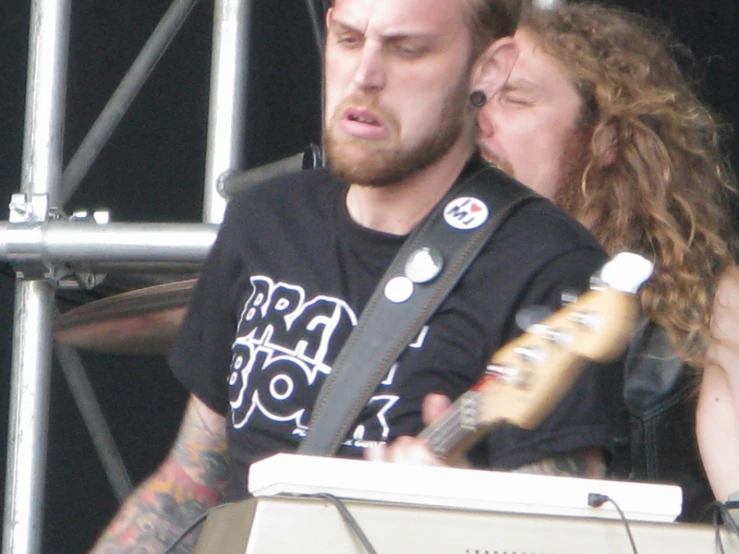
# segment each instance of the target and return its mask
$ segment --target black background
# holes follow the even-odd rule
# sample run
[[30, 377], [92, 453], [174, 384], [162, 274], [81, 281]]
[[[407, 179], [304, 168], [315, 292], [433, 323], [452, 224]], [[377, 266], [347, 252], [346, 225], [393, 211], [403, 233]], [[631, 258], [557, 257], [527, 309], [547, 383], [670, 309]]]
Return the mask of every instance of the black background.
[[[201, 219], [213, 2], [201, 0], [66, 209], [110, 209], [115, 222], [197, 222]], [[305, 145], [319, 140], [320, 77], [318, 56], [304, 0], [253, 0], [253, 28], [250, 35], [249, 90], [247, 116], [246, 167], [254, 167], [301, 151]], [[169, 5], [169, 0], [73, 0], [72, 11], [64, 156], [67, 162]], [[57, 363], [53, 364], [48, 469], [45, 499], [44, 552], [77, 553], [86, 551], [116, 509], [116, 502]], [[187, 395], [168, 373], [164, 356], [118, 356], [83, 353], [84, 362], [131, 476], [137, 482], [155, 468], [170, 446]], [[665, 20], [700, 59], [704, 75], [703, 97], [734, 127], [739, 121], [736, 95], [739, 90], [739, 8], [734, 0], [620, 0], [619, 4]], [[30, 4], [27, 0], [0, 0], [0, 202], [19, 190]], [[0, 428], [6, 432], [13, 315], [13, 281], [7, 268], [0, 277]], [[0, 444], [0, 461], [4, 465], [5, 433]]]

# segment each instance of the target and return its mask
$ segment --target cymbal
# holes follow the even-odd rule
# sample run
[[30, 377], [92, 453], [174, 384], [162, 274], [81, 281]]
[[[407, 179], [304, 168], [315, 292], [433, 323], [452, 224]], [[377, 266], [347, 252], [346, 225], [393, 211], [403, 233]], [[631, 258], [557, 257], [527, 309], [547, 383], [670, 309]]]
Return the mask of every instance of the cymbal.
[[183, 319], [197, 279], [190, 279], [148, 287], [119, 294], [88, 303], [68, 311], [56, 318], [53, 327], [54, 339], [79, 348], [101, 352], [123, 354], [167, 354]]

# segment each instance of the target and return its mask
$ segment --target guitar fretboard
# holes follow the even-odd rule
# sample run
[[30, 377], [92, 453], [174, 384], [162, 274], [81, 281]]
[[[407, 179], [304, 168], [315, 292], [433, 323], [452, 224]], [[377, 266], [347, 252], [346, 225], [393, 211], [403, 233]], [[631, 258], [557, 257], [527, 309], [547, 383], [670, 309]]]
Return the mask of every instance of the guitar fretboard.
[[465, 393], [451, 405], [445, 414], [432, 424], [427, 427], [420, 433], [419, 437], [428, 441], [429, 448], [436, 456], [442, 459], [447, 459], [461, 453], [468, 446], [484, 431], [479, 428], [477, 416], [480, 396], [479, 392], [472, 390]]

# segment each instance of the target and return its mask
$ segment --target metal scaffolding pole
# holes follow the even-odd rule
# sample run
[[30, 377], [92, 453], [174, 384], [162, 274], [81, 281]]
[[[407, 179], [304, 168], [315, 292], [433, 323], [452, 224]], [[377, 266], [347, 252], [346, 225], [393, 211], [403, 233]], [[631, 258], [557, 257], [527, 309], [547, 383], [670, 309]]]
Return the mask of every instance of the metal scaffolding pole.
[[[3, 554], [37, 554], [40, 550], [42, 531], [42, 505], [45, 481], [51, 356], [51, 326], [53, 315], [53, 287], [40, 275], [34, 275], [28, 280], [18, 280], [16, 287], [10, 407], [3, 546]], [[53, 201], [61, 175], [63, 119], [65, 99], [70, 10], [69, 0], [32, 0], [25, 126], [21, 180], [21, 191], [27, 196], [26, 211], [18, 209], [16, 223], [31, 225], [46, 218], [47, 213], [34, 198], [46, 196]]]
[[7, 257], [17, 268], [25, 265], [49, 267], [65, 262], [83, 264], [98, 271], [100, 267], [99, 262], [129, 262], [135, 267], [137, 263], [167, 262], [171, 265], [188, 262], [202, 263], [217, 233], [218, 226], [195, 223], [109, 223], [99, 224], [87, 222], [61, 221], [51, 221], [27, 227], [9, 225], [4, 229], [0, 225], [0, 258]]
[[[132, 73], [110, 105], [86, 140], [83, 160], [70, 170], [67, 189], [62, 192], [62, 143], [71, 0], [32, 0], [25, 130], [21, 193], [13, 195], [9, 220], [5, 227], [0, 226], [0, 257], [10, 261], [17, 273], [8, 450], [4, 523], [3, 554], [37, 554], [41, 547], [47, 444], [51, 357], [52, 351], [51, 326], [54, 313], [54, 287], [69, 272], [88, 287], [96, 282], [96, 272], [142, 270], [174, 264], [201, 264], [216, 236], [218, 225], [148, 224], [118, 224], [60, 221], [54, 209], [62, 204], [102, 147], [109, 134], [154, 62], [195, 2], [188, 0], [175, 0], [165, 21], [156, 30], [162, 40], [153, 41]], [[217, 192], [222, 177], [241, 168], [243, 145], [251, 0], [215, 0], [214, 31], [203, 218], [206, 223], [220, 223], [227, 200]], [[125, 476], [110, 479], [120, 497], [128, 486]], [[105, 463], [107, 472], [122, 471], [122, 462], [113, 456]], [[112, 439], [105, 429], [98, 429], [99, 443], [108, 451]], [[86, 411], [97, 425], [104, 422], [97, 408]], [[91, 391], [80, 392], [94, 400]]]
[[100, 457], [101, 464], [115, 495], [120, 504], [129, 496], [133, 489], [133, 484], [124, 463], [113, 437], [105, 421], [101, 407], [97, 401], [94, 391], [85, 371], [78, 352], [75, 348], [57, 342], [55, 346], [56, 355], [82, 418], [90, 432], [92, 440], [98, 452], [105, 452]]
[[251, 0], [216, 0], [214, 14], [210, 101], [203, 209], [203, 221], [210, 223], [221, 223], [227, 200], [219, 192], [222, 179], [230, 172], [243, 168], [243, 147], [246, 124], [245, 120], [248, 65], [248, 39], [251, 21]]
[[566, 0], [533, 0], [533, 5], [538, 8], [543, 9], [552, 9], [557, 7], [566, 4]]
[[92, 165], [160, 59], [196, 4], [199, 0], [174, 0], [107, 104], [63, 172], [63, 178], [59, 195], [60, 204], [65, 205]]

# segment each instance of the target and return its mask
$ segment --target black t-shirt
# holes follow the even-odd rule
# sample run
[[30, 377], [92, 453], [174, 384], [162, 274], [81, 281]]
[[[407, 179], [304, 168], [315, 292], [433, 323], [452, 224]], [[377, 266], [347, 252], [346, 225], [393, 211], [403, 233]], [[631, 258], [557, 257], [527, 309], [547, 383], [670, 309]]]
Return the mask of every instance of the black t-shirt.
[[[231, 467], [230, 499], [245, 496], [248, 465], [277, 451], [294, 451], [307, 430], [313, 403], [335, 358], [379, 280], [406, 238], [362, 228], [349, 217], [345, 204], [346, 186], [326, 170], [313, 170], [268, 182], [241, 194], [230, 202], [217, 240], [203, 268], [190, 307], [169, 359], [174, 372], [187, 388], [211, 408], [227, 417]], [[421, 400], [432, 391], [456, 398], [478, 381], [491, 354], [520, 332], [513, 319], [520, 308], [537, 304], [558, 308], [563, 291], [587, 289], [589, 278], [607, 258], [589, 232], [542, 198], [519, 209], [498, 230], [413, 343], [403, 353], [366, 406], [339, 454], [357, 457], [368, 445], [421, 431]], [[475, 463], [503, 468], [529, 463], [557, 453], [595, 445], [609, 449], [621, 434], [620, 371], [607, 371], [595, 366], [588, 368], [549, 419], [537, 431], [529, 432], [502, 426], [475, 450]]]

